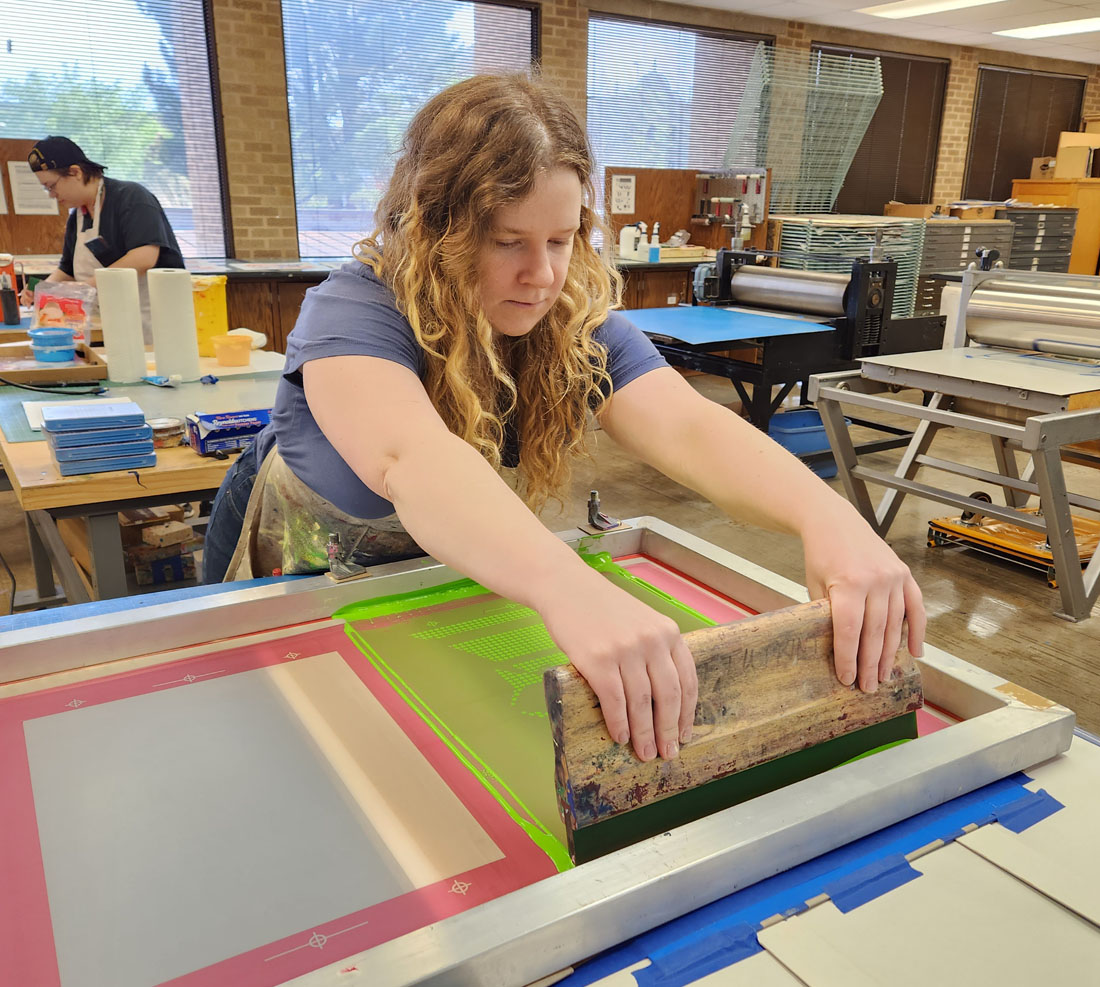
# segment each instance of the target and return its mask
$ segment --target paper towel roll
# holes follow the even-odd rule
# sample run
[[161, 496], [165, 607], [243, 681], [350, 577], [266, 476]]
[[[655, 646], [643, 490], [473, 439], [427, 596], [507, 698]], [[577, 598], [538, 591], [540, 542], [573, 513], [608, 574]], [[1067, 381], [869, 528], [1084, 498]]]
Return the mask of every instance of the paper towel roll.
[[148, 281], [153, 343], [157, 374], [167, 376], [178, 375], [185, 381], [197, 380], [200, 375], [198, 345], [190, 273], [183, 269], [151, 269], [148, 273]]
[[120, 383], [137, 381], [147, 374], [137, 271], [125, 268], [105, 268], [94, 271], [101, 317], [109, 379]]

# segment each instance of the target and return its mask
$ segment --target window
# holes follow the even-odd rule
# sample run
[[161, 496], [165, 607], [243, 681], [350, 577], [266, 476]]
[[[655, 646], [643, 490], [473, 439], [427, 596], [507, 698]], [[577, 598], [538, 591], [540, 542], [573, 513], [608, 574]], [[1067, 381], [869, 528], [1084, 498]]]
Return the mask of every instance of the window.
[[77, 142], [91, 160], [108, 166], [108, 177], [140, 182], [156, 195], [166, 212], [185, 256], [224, 256], [226, 252], [222, 183], [217, 144], [206, 4], [201, 0], [32, 0], [5, 3], [2, 36], [8, 42], [0, 51], [0, 137], [35, 140], [47, 135], [63, 135]]
[[533, 8], [451, 0], [374, 0], [349, 4], [341, 0], [284, 0], [282, 7], [300, 254], [309, 257], [348, 255], [354, 243], [373, 230], [373, 211], [387, 184], [402, 136], [413, 115], [427, 99], [446, 86], [480, 72], [528, 69], [534, 53], [535, 15]]
[[587, 106], [587, 126], [599, 166], [618, 166], [714, 169], [722, 166], [738, 104], [743, 94], [756, 47], [764, 38], [657, 23], [591, 15], [589, 21]]
[[879, 58], [882, 70], [883, 96], [854, 158], [836, 202], [835, 209], [838, 213], [882, 215], [884, 205], [891, 200], [910, 203], [921, 203], [931, 201], [949, 61], [884, 52], [814, 44], [814, 51], [857, 58]]
[[1084, 78], [980, 66], [970, 138], [964, 194], [965, 198], [1003, 200], [1011, 196], [1013, 179], [1030, 177], [1032, 158], [1056, 154], [1060, 132], [1076, 129], [1079, 123], [1085, 82]]

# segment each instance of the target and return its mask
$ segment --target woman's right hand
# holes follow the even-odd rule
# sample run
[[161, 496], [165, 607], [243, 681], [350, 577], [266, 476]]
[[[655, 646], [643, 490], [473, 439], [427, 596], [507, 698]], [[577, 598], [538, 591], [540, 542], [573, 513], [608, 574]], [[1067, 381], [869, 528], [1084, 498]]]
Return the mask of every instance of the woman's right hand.
[[24, 287], [18, 295], [19, 304], [26, 307], [33, 305], [33, 291], [28, 287]]
[[667, 760], [678, 756], [680, 745], [690, 740], [698, 692], [695, 662], [675, 623], [617, 587], [593, 570], [589, 581], [582, 586], [575, 584], [558, 599], [540, 608], [540, 613], [551, 636], [597, 695], [611, 739], [620, 744], [632, 743], [636, 755], [645, 762], [659, 755]]

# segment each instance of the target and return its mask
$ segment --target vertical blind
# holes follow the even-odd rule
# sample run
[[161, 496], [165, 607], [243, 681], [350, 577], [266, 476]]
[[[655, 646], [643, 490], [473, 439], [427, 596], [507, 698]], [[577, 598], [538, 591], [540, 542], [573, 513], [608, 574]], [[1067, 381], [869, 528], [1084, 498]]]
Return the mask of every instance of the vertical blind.
[[912, 203], [931, 202], [949, 61], [894, 53], [815, 44], [814, 51], [857, 58], [879, 58], [882, 70], [883, 95], [849, 170], [834, 207], [837, 213], [881, 215], [885, 204], [891, 200]]
[[166, 212], [185, 256], [224, 256], [226, 248], [222, 179], [216, 137], [211, 60], [207, 38], [207, 12], [204, 0], [6, 0], [0, 25], [0, 137], [35, 140], [47, 135], [63, 135], [75, 141], [90, 159], [106, 166], [109, 177], [140, 182], [156, 195]]
[[980, 66], [969, 145], [964, 194], [965, 198], [1003, 200], [1011, 195], [1013, 179], [1030, 177], [1032, 158], [1055, 155], [1059, 136], [1062, 131], [1078, 129], [1085, 83], [1085, 78]]
[[373, 230], [373, 212], [387, 184], [404, 131], [415, 112], [435, 93], [455, 82], [481, 72], [526, 70], [531, 64], [535, 47], [535, 11], [530, 7], [450, 0], [374, 0], [352, 3], [341, 0], [283, 0], [282, 11], [300, 254], [309, 257], [349, 255], [352, 244]]
[[700, 30], [684, 26], [603, 16], [592, 13], [589, 18], [587, 108], [587, 125], [600, 171], [604, 166], [721, 169], [738, 104], [743, 94], [757, 44], [770, 38]]

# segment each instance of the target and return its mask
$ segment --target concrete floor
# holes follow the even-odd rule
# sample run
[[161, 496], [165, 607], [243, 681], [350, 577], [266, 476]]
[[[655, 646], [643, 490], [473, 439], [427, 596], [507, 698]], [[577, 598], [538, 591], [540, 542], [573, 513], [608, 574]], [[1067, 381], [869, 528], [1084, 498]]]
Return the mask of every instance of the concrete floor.
[[[1040, 573], [955, 547], [929, 548], [926, 541], [928, 519], [950, 515], [954, 511], [928, 501], [907, 497], [887, 540], [912, 570], [923, 591], [929, 617], [928, 642], [1073, 709], [1082, 727], [1100, 733], [1100, 606], [1089, 620], [1071, 624], [1053, 615], [1059, 598]], [[725, 517], [702, 498], [626, 456], [605, 434], [596, 433], [593, 462], [578, 462], [570, 496], [560, 512], [555, 505], [543, 513], [543, 522], [556, 531], [582, 522], [589, 489], [598, 489], [605, 511], [619, 517], [653, 515], [796, 581], [805, 580], [799, 540], [761, 530]], [[0, 493], [0, 549], [15, 573], [19, 589], [31, 589], [33, 581], [23, 521], [13, 493]], [[992, 448], [985, 439], [959, 432], [942, 433], [933, 444], [933, 454], [993, 470]], [[728, 381], [698, 377], [691, 380], [705, 395], [725, 403], [736, 398]], [[1097, 496], [1097, 471], [1067, 466], [1070, 489]], [[892, 468], [902, 455], [899, 449], [864, 457], [864, 462], [879, 469]], [[981, 483], [939, 475], [932, 481], [966, 494], [981, 487]], [[1, 612], [6, 612], [8, 578], [0, 572]]]

